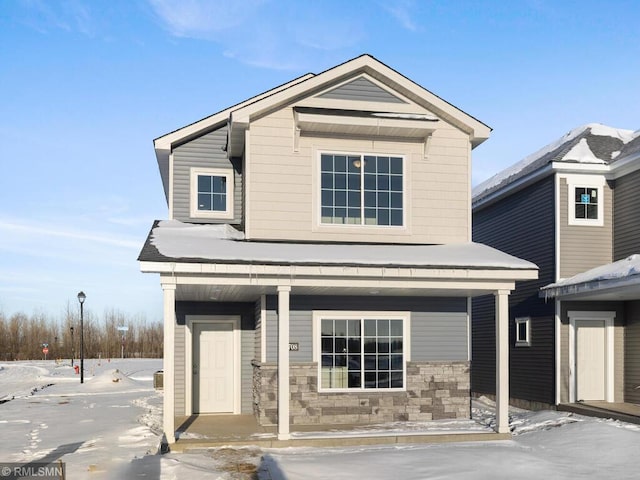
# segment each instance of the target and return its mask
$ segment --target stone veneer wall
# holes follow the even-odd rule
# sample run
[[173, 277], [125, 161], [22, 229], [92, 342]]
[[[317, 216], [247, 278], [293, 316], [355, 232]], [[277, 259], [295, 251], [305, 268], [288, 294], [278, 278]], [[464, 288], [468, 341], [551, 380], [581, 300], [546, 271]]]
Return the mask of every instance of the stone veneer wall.
[[[465, 419], [470, 417], [470, 364], [466, 361], [454, 362], [407, 362], [407, 391], [368, 391], [329, 393], [317, 391], [318, 368], [316, 363], [298, 363], [290, 365], [290, 424], [367, 424], [397, 421], [423, 421], [443, 419]], [[254, 411], [259, 425], [277, 425], [277, 365], [272, 363], [261, 363], [254, 362]]]

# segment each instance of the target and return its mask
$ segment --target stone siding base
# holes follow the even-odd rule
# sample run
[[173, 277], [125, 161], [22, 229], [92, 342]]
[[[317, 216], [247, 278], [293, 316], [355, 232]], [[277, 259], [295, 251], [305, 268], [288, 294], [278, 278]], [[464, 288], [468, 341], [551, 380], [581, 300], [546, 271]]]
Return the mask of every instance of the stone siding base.
[[[334, 424], [370, 424], [400, 421], [424, 421], [444, 419], [470, 419], [470, 376], [469, 361], [457, 362], [408, 362], [407, 367], [407, 387], [405, 391], [359, 391], [334, 393], [330, 392], [318, 393], [318, 368], [316, 363], [292, 364], [290, 368], [290, 421], [291, 425]], [[254, 392], [254, 413], [261, 426], [277, 425], [277, 364], [254, 364], [253, 388]]]

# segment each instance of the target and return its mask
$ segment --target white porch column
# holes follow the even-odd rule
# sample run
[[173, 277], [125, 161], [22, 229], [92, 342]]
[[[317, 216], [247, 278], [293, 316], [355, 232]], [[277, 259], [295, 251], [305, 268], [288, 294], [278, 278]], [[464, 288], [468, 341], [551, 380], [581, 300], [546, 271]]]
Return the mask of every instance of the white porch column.
[[496, 423], [495, 430], [499, 433], [510, 433], [508, 416], [509, 410], [509, 330], [508, 326], [509, 310], [509, 290], [499, 290], [494, 293], [495, 297], [496, 327]]
[[278, 367], [277, 371], [278, 383], [278, 440], [286, 440], [290, 438], [289, 411], [290, 394], [289, 375], [289, 322], [290, 296], [291, 286], [278, 286]]
[[163, 292], [164, 332], [163, 377], [163, 428], [168, 444], [175, 443], [175, 376], [175, 357], [174, 353], [175, 345], [175, 296], [176, 284], [162, 284]]

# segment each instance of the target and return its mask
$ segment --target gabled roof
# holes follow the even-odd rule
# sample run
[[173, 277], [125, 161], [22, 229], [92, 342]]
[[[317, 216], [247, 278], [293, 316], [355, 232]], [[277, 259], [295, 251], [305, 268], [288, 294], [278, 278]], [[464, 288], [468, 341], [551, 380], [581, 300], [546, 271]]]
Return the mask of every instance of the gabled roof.
[[618, 129], [600, 124], [592, 123], [575, 128], [562, 137], [493, 176], [480, 184], [473, 189], [472, 196], [474, 208], [489, 198], [494, 198], [509, 190], [519, 183], [535, 176], [550, 174], [553, 166], [569, 168], [573, 165], [589, 166], [606, 171], [608, 165], [627, 155], [627, 150], [631, 148], [640, 149], [638, 142], [639, 131], [635, 132], [631, 130]]
[[283, 107], [296, 101], [325, 91], [331, 91], [331, 87], [365, 74], [394, 92], [427, 109], [442, 119], [454, 125], [469, 134], [472, 146], [477, 146], [489, 137], [491, 128], [369, 55], [365, 54], [315, 75], [310, 73], [205, 118], [155, 139], [154, 145], [166, 196], [168, 197], [169, 155], [173, 147], [227, 123], [229, 127], [230, 142], [235, 142], [236, 137], [242, 139], [242, 133], [252, 119]]

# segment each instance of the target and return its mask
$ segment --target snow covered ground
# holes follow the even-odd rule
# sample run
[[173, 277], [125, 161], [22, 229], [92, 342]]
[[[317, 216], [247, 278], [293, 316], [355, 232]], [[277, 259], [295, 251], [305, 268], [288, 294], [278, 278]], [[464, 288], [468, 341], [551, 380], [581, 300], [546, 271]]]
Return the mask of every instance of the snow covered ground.
[[[285, 449], [225, 448], [182, 454], [159, 455], [162, 393], [153, 389], [153, 373], [161, 368], [161, 360], [90, 360], [85, 363], [86, 376], [83, 386], [69, 364], [58, 365], [53, 361], [0, 363], [0, 462], [46, 462], [61, 459], [66, 463], [68, 480], [93, 479], [255, 479], [266, 480], [327, 479], [468, 479], [587, 479], [600, 478], [635, 479], [640, 477], [637, 456], [640, 451], [640, 426], [549, 411], [535, 412], [513, 409], [511, 414], [514, 439], [509, 441], [422, 445], [418, 444], [339, 448], [289, 448]], [[474, 417], [480, 424], [489, 425], [494, 421], [491, 402], [474, 403]], [[441, 430], [460, 427], [444, 421], [432, 427]], [[402, 425], [390, 427], [401, 434]]]

